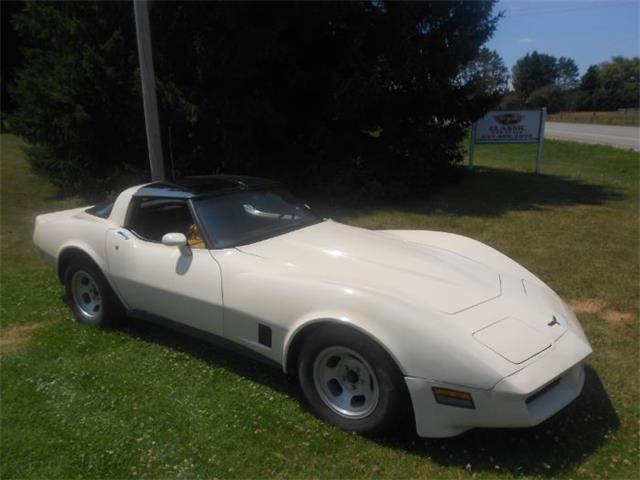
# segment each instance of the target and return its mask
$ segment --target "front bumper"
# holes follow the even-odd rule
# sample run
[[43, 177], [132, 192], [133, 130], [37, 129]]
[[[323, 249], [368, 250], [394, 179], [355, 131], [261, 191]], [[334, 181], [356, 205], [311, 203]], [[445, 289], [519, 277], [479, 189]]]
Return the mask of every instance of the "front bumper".
[[[415, 417], [417, 434], [423, 437], [447, 437], [456, 435], [475, 427], [524, 427], [537, 425], [556, 413], [578, 397], [583, 387], [585, 379], [583, 361], [591, 352], [591, 347], [571, 332], [567, 332], [563, 337], [538, 359], [514, 374], [501, 380], [490, 390], [482, 390], [412, 377], [404, 377], [412, 400]], [[440, 387], [468, 392], [472, 395], [475, 408], [471, 409], [455, 407], [436, 403], [432, 387]]]

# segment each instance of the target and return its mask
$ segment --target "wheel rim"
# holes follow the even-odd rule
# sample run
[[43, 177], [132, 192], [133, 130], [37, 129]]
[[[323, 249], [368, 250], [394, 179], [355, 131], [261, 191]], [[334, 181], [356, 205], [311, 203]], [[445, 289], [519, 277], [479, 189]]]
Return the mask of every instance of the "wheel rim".
[[379, 398], [379, 390], [378, 381], [372, 368], [366, 360], [356, 352], [346, 347], [336, 346], [324, 349], [316, 358], [313, 368], [314, 385], [321, 399], [330, 409], [344, 417], [352, 419], [359, 419], [370, 415], [376, 408]]
[[72, 293], [74, 302], [84, 317], [88, 319], [94, 319], [102, 313], [102, 296], [97, 283], [93, 277], [87, 272], [79, 270], [73, 274], [71, 285]]

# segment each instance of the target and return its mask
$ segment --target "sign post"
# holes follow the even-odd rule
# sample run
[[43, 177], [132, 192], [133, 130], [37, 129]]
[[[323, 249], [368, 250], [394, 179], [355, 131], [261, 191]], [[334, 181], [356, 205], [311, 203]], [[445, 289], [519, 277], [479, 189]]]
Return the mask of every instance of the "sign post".
[[540, 174], [544, 139], [544, 129], [546, 118], [546, 107], [539, 110], [525, 110], [491, 111], [473, 124], [469, 152], [469, 167], [474, 168], [474, 144], [481, 144], [538, 143], [535, 167], [535, 173]]
[[540, 175], [541, 171], [541, 166], [543, 149], [544, 137], [545, 126], [546, 120], [546, 107], [543, 107], [542, 110], [540, 122], [539, 140], [538, 145], [536, 157], [536, 162], [535, 173]]

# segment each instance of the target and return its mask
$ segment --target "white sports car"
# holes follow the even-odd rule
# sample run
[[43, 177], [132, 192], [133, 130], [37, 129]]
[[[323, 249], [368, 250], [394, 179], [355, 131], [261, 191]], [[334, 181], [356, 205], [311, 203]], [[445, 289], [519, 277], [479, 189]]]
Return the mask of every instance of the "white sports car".
[[520, 427], [536, 425], [562, 409], [580, 394], [584, 381], [583, 360], [593, 351], [572, 311], [548, 286], [513, 260], [483, 244], [463, 236], [433, 231], [373, 231], [320, 219], [275, 182], [250, 177], [210, 176], [146, 184], [125, 190], [110, 204], [39, 215], [35, 221], [34, 244], [54, 262], [77, 320], [94, 325], [110, 325], [125, 315], [164, 323], [259, 356], [280, 366], [285, 372], [296, 373], [310, 408], [321, 418], [344, 429], [368, 434], [390, 429], [401, 413], [412, 413], [419, 436], [450, 437], [474, 427]]

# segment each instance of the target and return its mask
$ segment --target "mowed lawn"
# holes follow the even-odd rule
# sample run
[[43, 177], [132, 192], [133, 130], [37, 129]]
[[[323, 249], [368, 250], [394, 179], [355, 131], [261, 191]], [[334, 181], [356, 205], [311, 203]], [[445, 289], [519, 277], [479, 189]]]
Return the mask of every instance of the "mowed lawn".
[[529, 268], [573, 304], [595, 350], [588, 362], [586, 386], [581, 397], [559, 414], [534, 429], [476, 429], [453, 439], [423, 440], [404, 430], [385, 438], [370, 439], [340, 431], [315, 419], [303, 406], [296, 383], [276, 370], [182, 336], [136, 322], [111, 332], [76, 324], [62, 300], [63, 292], [52, 267], [42, 261], [30, 243], [33, 218], [39, 213], [77, 205], [77, 198], [61, 200], [47, 182], [31, 173], [16, 136], [1, 136], [1, 240], [0, 417], [0, 478], [41, 478], [214, 477], [245, 478], [282, 477], [397, 477], [403, 478], [562, 477], [637, 478], [639, 470], [639, 349], [638, 336], [639, 266], [638, 154], [605, 147], [548, 141], [545, 146], [542, 176], [533, 175], [534, 146], [486, 146], [477, 148], [478, 168], [454, 185], [427, 194], [429, 199], [396, 205], [374, 205], [348, 209], [329, 205], [319, 206], [340, 221], [372, 228], [438, 229], [472, 236], [501, 250]]

